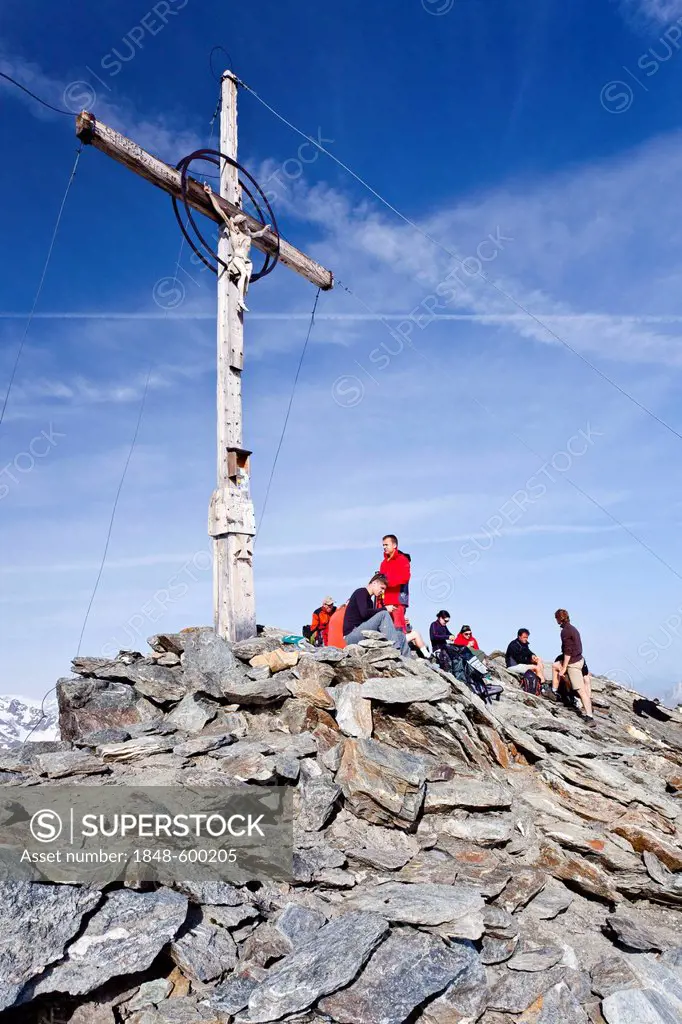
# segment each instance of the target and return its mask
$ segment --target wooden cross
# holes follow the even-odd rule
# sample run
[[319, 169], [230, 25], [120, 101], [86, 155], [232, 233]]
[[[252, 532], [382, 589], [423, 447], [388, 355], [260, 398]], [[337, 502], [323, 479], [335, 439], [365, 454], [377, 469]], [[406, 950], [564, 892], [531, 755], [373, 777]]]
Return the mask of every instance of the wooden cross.
[[[193, 208], [221, 225], [219, 245], [217, 352], [217, 486], [212, 496], [209, 511], [209, 534], [214, 540], [214, 620], [216, 631], [226, 639], [237, 641], [256, 633], [255, 597], [253, 575], [253, 539], [256, 532], [254, 511], [250, 491], [250, 453], [243, 448], [242, 403], [243, 315], [238, 308], [237, 283], [224, 267], [230, 255], [229, 233], [200, 183], [188, 178], [187, 201]], [[82, 142], [93, 146], [176, 198], [182, 197], [180, 172], [147, 152], [134, 142], [98, 121], [91, 113], [84, 111], [77, 117], [76, 134]], [[227, 70], [222, 76], [221, 154], [237, 161], [237, 77]], [[280, 237], [279, 260], [324, 291], [333, 287], [333, 274]], [[231, 216], [241, 213], [241, 191], [238, 169], [223, 159], [220, 169], [220, 207]], [[253, 245], [262, 252], [275, 255], [278, 249], [277, 235], [271, 230], [253, 240]], [[263, 225], [247, 216], [248, 225], [255, 231]]]

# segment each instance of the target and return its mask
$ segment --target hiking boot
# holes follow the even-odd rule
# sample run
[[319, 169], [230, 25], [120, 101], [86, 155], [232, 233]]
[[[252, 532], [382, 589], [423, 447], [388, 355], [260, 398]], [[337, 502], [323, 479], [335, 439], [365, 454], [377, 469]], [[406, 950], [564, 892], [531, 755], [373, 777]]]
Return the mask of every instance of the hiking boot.
[[547, 698], [556, 703], [560, 703], [561, 699], [557, 691], [552, 689], [547, 693]]

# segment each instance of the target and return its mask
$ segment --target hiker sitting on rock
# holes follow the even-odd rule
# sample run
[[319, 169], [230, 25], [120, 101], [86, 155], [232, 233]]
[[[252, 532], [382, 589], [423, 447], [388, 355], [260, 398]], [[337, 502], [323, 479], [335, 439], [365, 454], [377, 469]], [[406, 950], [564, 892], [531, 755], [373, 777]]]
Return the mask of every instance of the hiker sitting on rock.
[[455, 638], [454, 643], [460, 646], [468, 647], [474, 650], [480, 650], [477, 640], [473, 635], [471, 627], [468, 625], [462, 625], [459, 632]]
[[585, 664], [580, 634], [576, 627], [571, 624], [569, 613], [564, 609], [558, 609], [555, 613], [555, 618], [561, 629], [561, 644], [562, 656], [553, 665], [552, 698], [558, 699], [559, 680], [563, 676], [567, 676], [574, 694], [579, 697], [583, 707], [584, 718], [593, 723], [594, 719], [591, 695], [591, 681], [589, 675], [583, 675]]
[[379, 632], [390, 640], [400, 653], [406, 656], [409, 650], [406, 634], [395, 627], [388, 608], [377, 609], [374, 602], [384, 595], [388, 582], [385, 575], [377, 573], [370, 580], [367, 586], [359, 588], [352, 594], [347, 604], [344, 616], [343, 633], [346, 644], [354, 644], [364, 639], [363, 630], [373, 630]]
[[543, 661], [529, 648], [529, 630], [523, 627], [518, 630], [516, 639], [511, 641], [506, 650], [505, 659], [507, 671], [516, 676], [523, 676], [527, 670], [533, 670], [542, 684], [545, 680]]
[[333, 598], [329, 596], [324, 598], [322, 605], [313, 612], [310, 630], [311, 634], [311, 642], [317, 646], [328, 646], [328, 633], [330, 620], [336, 609]]

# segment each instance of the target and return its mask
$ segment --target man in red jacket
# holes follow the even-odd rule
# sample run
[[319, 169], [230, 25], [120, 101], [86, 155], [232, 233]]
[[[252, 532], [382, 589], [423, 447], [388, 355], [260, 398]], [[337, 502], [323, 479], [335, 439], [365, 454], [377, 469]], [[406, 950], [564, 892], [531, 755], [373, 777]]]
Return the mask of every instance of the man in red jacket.
[[383, 545], [384, 557], [379, 570], [388, 579], [388, 585], [383, 596], [383, 606], [389, 610], [395, 627], [406, 632], [405, 610], [409, 602], [409, 584], [411, 573], [410, 558], [398, 549], [398, 541], [396, 535], [385, 535], [383, 539]]

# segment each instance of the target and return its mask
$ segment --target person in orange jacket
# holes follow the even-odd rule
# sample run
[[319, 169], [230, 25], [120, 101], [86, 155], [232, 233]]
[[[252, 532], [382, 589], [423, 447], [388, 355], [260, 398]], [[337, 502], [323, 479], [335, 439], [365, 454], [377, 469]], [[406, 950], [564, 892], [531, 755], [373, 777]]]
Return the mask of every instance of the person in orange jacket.
[[455, 645], [467, 647], [476, 650], [480, 649], [476, 638], [473, 636], [471, 627], [468, 625], [463, 625], [454, 640]]
[[336, 610], [332, 596], [328, 596], [324, 598], [322, 605], [313, 612], [311, 624], [311, 642], [316, 645], [323, 646], [327, 646], [329, 641], [328, 636], [330, 619]]
[[409, 603], [409, 583], [411, 575], [410, 557], [398, 549], [398, 538], [394, 535], [385, 535], [382, 540], [384, 557], [379, 570], [388, 579], [388, 585], [382, 600], [382, 606], [388, 609], [396, 627], [406, 633], [406, 622], [405, 611]]

